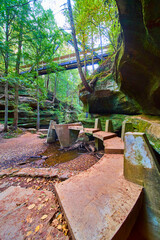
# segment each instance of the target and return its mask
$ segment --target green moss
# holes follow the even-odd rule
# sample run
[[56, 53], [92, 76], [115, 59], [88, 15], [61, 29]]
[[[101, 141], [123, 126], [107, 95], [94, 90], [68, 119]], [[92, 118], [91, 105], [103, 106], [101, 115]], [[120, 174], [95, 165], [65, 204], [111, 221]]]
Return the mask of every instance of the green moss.
[[149, 115], [143, 117], [147, 119], [141, 119], [133, 117], [126, 117], [126, 119], [124, 119], [128, 122], [131, 122], [133, 126], [135, 132], [144, 132], [146, 135], [148, 139], [154, 150], [160, 154], [160, 139], [159, 139], [152, 135], [148, 133], [148, 130], [152, 123], [151, 121], [149, 123], [149, 118], [150, 120], [154, 121], [156, 121], [154, 120], [159, 121], [160, 117], [154, 116], [147, 116]]
[[82, 115], [80, 115], [78, 119], [81, 123], [82, 121], [83, 126], [87, 128], [92, 128], [93, 126], [94, 128], [95, 118], [99, 118], [101, 121], [102, 128], [103, 132], [105, 130], [105, 126], [106, 120], [107, 120], [111, 119], [113, 124], [113, 131], [115, 132], [120, 130], [122, 125], [122, 123], [126, 117], [126, 115], [117, 114], [113, 114], [104, 116], [97, 115], [93, 115], [92, 119], [89, 113], [88, 119], [87, 117], [86, 119], [84, 114]]
[[47, 137], [47, 134], [42, 134], [38, 137], [42, 139], [43, 139]]
[[18, 129], [13, 131], [11, 130], [10, 130], [4, 134], [3, 138], [6, 139], [15, 138], [19, 136], [19, 135], [23, 133], [23, 132], [20, 128], [16, 128]]

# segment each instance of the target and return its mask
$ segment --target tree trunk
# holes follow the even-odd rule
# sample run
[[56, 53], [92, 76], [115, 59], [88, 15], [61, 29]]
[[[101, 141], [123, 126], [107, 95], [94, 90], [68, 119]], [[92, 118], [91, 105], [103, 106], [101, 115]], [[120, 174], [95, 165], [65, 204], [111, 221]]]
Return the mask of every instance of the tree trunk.
[[56, 97], [57, 87], [57, 76], [55, 75], [54, 89], [54, 94], [52, 102], [54, 103]]
[[[18, 41], [18, 50], [16, 64], [16, 74], [19, 75], [20, 63], [22, 48], [22, 43], [23, 27], [21, 23], [20, 28], [20, 29]], [[13, 125], [16, 130], [18, 126], [18, 99], [19, 95], [18, 92], [19, 88], [19, 84], [17, 82], [15, 85], [15, 93], [14, 102], [15, 100], [14, 105], [15, 103], [14, 110], [14, 118]]]
[[[38, 131], [40, 127], [40, 111], [39, 100], [39, 96], [37, 96], [37, 119], [36, 130]], [[37, 90], [38, 94], [36, 95], [39, 95], [39, 87]]]
[[[37, 80], [37, 119], [36, 130], [38, 131], [40, 127], [40, 110], [39, 97], [39, 92], [38, 79]], [[38, 69], [38, 68], [37, 67], [37, 69]], [[38, 76], [37, 75], [37, 77], [38, 77]]]
[[[6, 31], [5, 33], [6, 37], [5, 42], [6, 48], [5, 52], [6, 50], [5, 55], [5, 74], [6, 78], [8, 75], [9, 59], [9, 41], [8, 43], [9, 39], [9, 25], [8, 10], [6, 13]], [[4, 127], [4, 131], [7, 131], [8, 129], [7, 130], [8, 126], [8, 79], [5, 84], [5, 112]]]
[[49, 85], [50, 78], [48, 73], [47, 83], [47, 87], [46, 85], [47, 89], [48, 91]]
[[19, 93], [18, 95], [19, 86], [16, 82], [15, 89], [15, 93], [14, 102], [15, 100], [14, 105], [15, 103], [14, 110], [14, 118], [13, 125], [16, 130], [18, 126], [18, 101]]
[[103, 56], [103, 52], [102, 41], [102, 37], [101, 30], [101, 26], [99, 24], [99, 28], [100, 40], [101, 54], [101, 56]]
[[87, 91], [91, 92], [93, 91], [87, 82], [83, 73], [80, 61], [80, 59], [77, 43], [76, 34], [74, 24], [72, 12], [72, 9], [70, 0], [67, 0], [68, 7], [70, 20], [71, 27], [73, 39], [74, 41], [75, 55], [76, 53], [77, 64], [80, 77]]
[[93, 51], [94, 53], [93, 49], [94, 45], [93, 40], [93, 30], [92, 33], [92, 44], [91, 42], [92, 46], [92, 70], [94, 73], [94, 54]]
[[5, 86], [5, 114], [4, 127], [4, 131], [7, 131], [8, 129], [8, 81], [6, 81]]
[[85, 44], [84, 33], [83, 34], [83, 50], [84, 54], [83, 52], [84, 62], [84, 75], [86, 78], [87, 72], [87, 65], [86, 52]]

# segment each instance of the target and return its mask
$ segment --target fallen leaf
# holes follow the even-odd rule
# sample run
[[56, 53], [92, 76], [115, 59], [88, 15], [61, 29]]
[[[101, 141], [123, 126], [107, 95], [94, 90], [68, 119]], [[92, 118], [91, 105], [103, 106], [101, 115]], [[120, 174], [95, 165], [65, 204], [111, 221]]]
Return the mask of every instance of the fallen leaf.
[[27, 232], [26, 237], [30, 236], [32, 233], [32, 231], [28, 231], [30, 232]]
[[50, 233], [48, 236], [47, 234], [46, 240], [52, 240], [53, 239]]
[[38, 232], [40, 228], [39, 224], [35, 229], [35, 232]]
[[32, 182], [32, 178], [28, 178], [27, 181], [28, 184], [31, 180]]
[[62, 218], [62, 214], [59, 214], [57, 218], [57, 220], [60, 220]]
[[39, 205], [38, 206], [38, 211], [45, 205], [41, 204]]
[[41, 219], [42, 220], [46, 219], [48, 216], [48, 214], [47, 216], [46, 214], [42, 216]]
[[57, 219], [54, 219], [52, 223], [53, 226], [57, 227], [59, 222], [58, 221]]
[[64, 231], [63, 232], [66, 237], [68, 233], [68, 229], [64, 229], [66, 230]]
[[28, 208], [29, 210], [34, 208], [35, 206], [35, 204], [32, 204], [28, 206]]
[[27, 223], [32, 223], [33, 219], [29, 216], [28, 215], [26, 219]]
[[53, 205], [52, 204], [51, 208], [55, 208], [57, 206]]
[[57, 228], [58, 230], [62, 230], [62, 225], [58, 225]]

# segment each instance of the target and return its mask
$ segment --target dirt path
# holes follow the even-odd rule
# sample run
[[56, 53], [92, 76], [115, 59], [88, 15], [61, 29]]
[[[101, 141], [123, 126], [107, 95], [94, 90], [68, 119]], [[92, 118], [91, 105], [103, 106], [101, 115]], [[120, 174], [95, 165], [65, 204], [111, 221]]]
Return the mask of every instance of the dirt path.
[[46, 142], [46, 139], [40, 139], [37, 134], [34, 134], [27, 132], [26, 133], [16, 138], [8, 139], [3, 139], [1, 136], [0, 141], [0, 167], [4, 167], [7, 165], [13, 165], [14, 163], [23, 161], [29, 157], [32, 156], [36, 155], [41, 152], [42, 152], [46, 149], [47, 145], [45, 142]]

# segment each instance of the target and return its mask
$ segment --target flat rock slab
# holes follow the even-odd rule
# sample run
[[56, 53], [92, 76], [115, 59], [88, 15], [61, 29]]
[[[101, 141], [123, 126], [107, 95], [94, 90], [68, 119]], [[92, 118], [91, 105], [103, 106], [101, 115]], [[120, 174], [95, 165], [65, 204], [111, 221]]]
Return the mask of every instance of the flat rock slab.
[[47, 134], [48, 133], [48, 129], [40, 129], [39, 128], [38, 133]]
[[79, 131], [83, 130], [83, 126], [69, 126], [68, 129], [70, 130], [74, 130], [78, 131], [79, 129]]
[[11, 168], [7, 169], [1, 170], [0, 175], [0, 177], [12, 175], [14, 173], [18, 172], [19, 170], [19, 168]]
[[87, 133], [93, 134], [94, 133], [100, 131], [100, 129], [90, 128], [84, 128], [84, 132]]
[[58, 177], [58, 171], [57, 169], [49, 168], [24, 168], [19, 171], [14, 173], [13, 172], [13, 176], [23, 176], [38, 177], [42, 177], [51, 178]]
[[68, 223], [73, 239], [80, 240], [87, 240], [118, 239], [126, 240], [135, 222], [141, 206], [142, 198], [142, 187], [127, 181], [123, 176], [123, 155], [119, 155], [105, 154], [99, 162], [86, 171], [63, 182], [56, 185], [56, 192]]
[[0, 194], [0, 239], [6, 240], [13, 239], [17, 240], [32, 239], [47, 239], [69, 239], [60, 232], [55, 228], [49, 225], [49, 221], [55, 213], [55, 209], [54, 211], [51, 206], [55, 204], [55, 198], [51, 191], [43, 191], [23, 188], [19, 187], [12, 187], [14, 186], [8, 188]]
[[93, 136], [97, 138], [102, 140], [103, 141], [107, 139], [108, 139], [118, 136], [114, 133], [101, 131], [99, 131], [93, 134]]
[[116, 138], [107, 139], [109, 140], [104, 140], [103, 145], [104, 143], [104, 147], [105, 153], [110, 154], [123, 154], [124, 152], [124, 143], [120, 137], [114, 137]]

